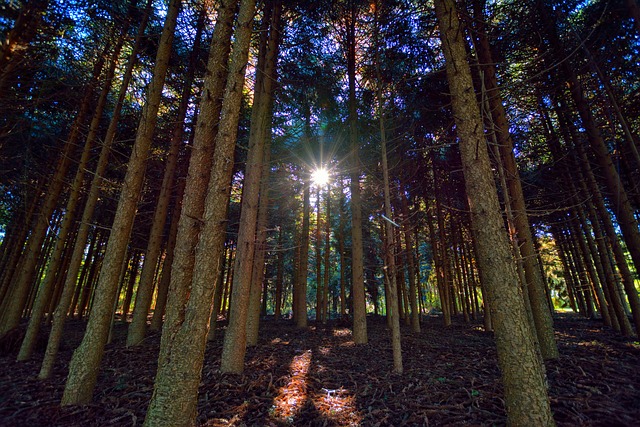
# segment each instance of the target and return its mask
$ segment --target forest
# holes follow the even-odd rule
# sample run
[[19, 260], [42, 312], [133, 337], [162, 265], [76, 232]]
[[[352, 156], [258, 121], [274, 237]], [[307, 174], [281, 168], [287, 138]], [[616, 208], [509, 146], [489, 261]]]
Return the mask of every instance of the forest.
[[639, 425], [640, 413], [640, 9], [639, 0], [88, 0], [10, 0], [0, 3], [0, 426], [144, 425], [149, 426], [338, 426], [463, 425], [561, 426]]

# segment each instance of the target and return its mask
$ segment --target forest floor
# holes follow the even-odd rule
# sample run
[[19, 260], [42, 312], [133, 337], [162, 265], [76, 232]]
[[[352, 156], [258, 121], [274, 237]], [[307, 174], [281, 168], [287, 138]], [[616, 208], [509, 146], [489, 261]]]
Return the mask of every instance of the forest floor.
[[[199, 423], [208, 426], [404, 426], [505, 425], [506, 419], [492, 334], [483, 331], [479, 323], [464, 324], [458, 318], [452, 327], [445, 328], [438, 316], [425, 317], [422, 334], [416, 335], [403, 330], [404, 375], [391, 374], [391, 349], [383, 318], [370, 318], [368, 322], [369, 345], [354, 346], [348, 326], [339, 322], [298, 331], [290, 322], [263, 321], [259, 346], [248, 349], [245, 372], [241, 375], [221, 374], [219, 370], [222, 343], [221, 334], [208, 345], [199, 396]], [[116, 324], [113, 343], [107, 346], [93, 402], [89, 405], [59, 408], [71, 352], [81, 338], [84, 324], [78, 321], [70, 321], [54, 376], [46, 381], [36, 380], [43, 349], [27, 362], [15, 363], [16, 348], [5, 347], [0, 359], [0, 426], [130, 426], [142, 424], [152, 391], [160, 338], [157, 334], [146, 339], [140, 347], [125, 348], [126, 325]], [[560, 314], [555, 323], [561, 358], [546, 364], [552, 410], [559, 426], [640, 426], [640, 343], [623, 339], [603, 327], [601, 322], [584, 319], [572, 314]]]

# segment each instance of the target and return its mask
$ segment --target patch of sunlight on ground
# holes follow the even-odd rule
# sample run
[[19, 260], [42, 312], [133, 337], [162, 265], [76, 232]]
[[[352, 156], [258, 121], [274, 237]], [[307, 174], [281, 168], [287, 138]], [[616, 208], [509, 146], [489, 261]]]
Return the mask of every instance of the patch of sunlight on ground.
[[292, 422], [294, 417], [303, 406], [307, 397], [307, 376], [311, 362], [312, 354], [310, 349], [299, 355], [294, 357], [290, 365], [290, 381], [278, 391], [278, 395], [274, 400], [274, 404], [271, 410], [271, 415], [276, 419], [286, 422]]
[[362, 420], [362, 416], [357, 410], [355, 397], [348, 390], [341, 387], [334, 390], [323, 388], [321, 393], [316, 393], [313, 400], [316, 407], [329, 419], [334, 419], [334, 421], [345, 420], [345, 416], [349, 421], [349, 425], [360, 425]]
[[350, 329], [346, 328], [341, 328], [339, 329], [337, 328], [333, 330], [333, 336], [340, 337], [352, 336], [351, 335], [352, 333]]

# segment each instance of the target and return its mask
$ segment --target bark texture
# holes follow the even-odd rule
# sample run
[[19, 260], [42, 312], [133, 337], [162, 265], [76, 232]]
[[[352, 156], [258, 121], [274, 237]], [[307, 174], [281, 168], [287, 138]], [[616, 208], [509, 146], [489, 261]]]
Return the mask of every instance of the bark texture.
[[505, 392], [505, 401], [509, 422], [513, 425], [527, 425], [550, 426], [555, 424], [550, 409], [545, 382], [543, 367], [536, 352], [533, 332], [527, 319], [523, 299], [502, 218], [485, 139], [480, 111], [475, 98], [469, 65], [467, 61], [464, 41], [454, 2], [450, 0], [436, 0], [435, 5], [446, 63], [447, 76], [452, 97], [452, 104], [460, 146], [466, 189], [472, 216], [473, 232], [477, 247], [477, 255], [488, 297], [494, 309], [493, 320], [499, 363], [501, 369]]
[[[197, 412], [197, 392], [200, 383], [215, 284], [218, 274], [227, 224], [226, 217], [230, 190], [239, 115], [255, 9], [255, 0], [242, 0], [240, 7], [229, 71], [215, 144], [214, 158], [209, 186], [206, 197], [201, 235], [196, 248], [196, 260], [190, 292], [181, 323], [168, 317], [166, 326], [172, 327], [163, 331], [159, 361], [153, 393], [144, 424], [148, 426], [164, 425], [179, 426], [195, 425]], [[182, 300], [169, 301], [169, 307], [182, 304]], [[172, 308], [171, 312], [174, 316], [176, 311]], [[231, 24], [231, 16], [226, 24]]]
[[169, 6], [156, 58], [153, 76], [148, 90], [147, 101], [143, 109], [132, 152], [128, 164], [124, 182], [106, 250], [100, 275], [96, 287], [89, 320], [85, 334], [81, 343], [74, 353], [69, 368], [69, 374], [62, 399], [62, 405], [82, 404], [91, 401], [105, 346], [107, 342], [117, 293], [120, 275], [133, 225], [137, 204], [141, 193], [146, 164], [156, 123], [177, 20], [181, 4], [181, 0], [172, 0]]

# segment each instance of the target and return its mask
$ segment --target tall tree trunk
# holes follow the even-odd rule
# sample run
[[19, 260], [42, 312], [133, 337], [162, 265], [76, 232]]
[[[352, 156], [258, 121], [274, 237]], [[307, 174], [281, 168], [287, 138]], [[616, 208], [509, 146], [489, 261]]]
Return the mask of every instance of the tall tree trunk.
[[409, 281], [409, 297], [411, 309], [411, 324], [413, 333], [420, 333], [420, 311], [418, 302], [419, 290], [419, 283], [417, 279], [416, 263], [414, 257], [413, 229], [409, 213], [408, 203], [406, 195], [401, 193], [400, 196], [401, 200], [402, 218], [402, 231], [404, 238], [406, 251]]
[[281, 226], [278, 231], [278, 245], [277, 258], [276, 281], [275, 287], [274, 308], [274, 320], [276, 321], [280, 320], [282, 313], [282, 303], [284, 279], [284, 252], [283, 248], [284, 238], [283, 229]]
[[[513, 149], [514, 145], [510, 133], [505, 111], [498, 87], [495, 67], [484, 25], [477, 32], [478, 39], [477, 50], [482, 69], [484, 73], [484, 83], [487, 91], [486, 95], [489, 103], [502, 163], [505, 169], [505, 178], [507, 183], [517, 235], [525, 273], [526, 287], [539, 345], [542, 357], [546, 360], [559, 358], [558, 348], [554, 337], [553, 322], [545, 294], [545, 284], [537, 260], [537, 256], [529, 223], [522, 187]], [[474, 1], [476, 22], [484, 22], [483, 10], [484, 0]]]
[[161, 330], [163, 318], [165, 313], [167, 299], [171, 277], [171, 273], [175, 250], [178, 227], [186, 181], [184, 175], [180, 174], [181, 178], [178, 181], [174, 199], [174, 205], [171, 216], [171, 224], [168, 239], [166, 246], [166, 255], [164, 258], [160, 279], [158, 284], [158, 288], [154, 313], [151, 321], [150, 330], [155, 331]]
[[[59, 303], [54, 313], [52, 326], [42, 366], [38, 377], [43, 380], [49, 377], [57, 355], [67, 313], [73, 297], [80, 267], [84, 255], [84, 251], [91, 227], [91, 223], [99, 197], [104, 175], [108, 166], [110, 150], [115, 138], [117, 127], [128, 87], [133, 74], [133, 69], [137, 61], [137, 56], [151, 10], [152, 0], [147, 0], [143, 17], [138, 28], [135, 41], [124, 73], [116, 102], [113, 109], [113, 114], [108, 127], [88, 194], [78, 232], [75, 240], [74, 249], [66, 276], [65, 283]], [[95, 271], [93, 265], [91, 272]]]
[[84, 337], [80, 345], [75, 351], [69, 366], [69, 374], [62, 399], [62, 405], [69, 405], [86, 403], [91, 401], [103, 353], [109, 334], [111, 316], [117, 291], [119, 275], [122, 268], [134, 221], [137, 205], [143, 186], [146, 164], [155, 128], [171, 51], [177, 19], [181, 4], [181, 0], [172, 0], [169, 5], [156, 57], [154, 70], [129, 162], [113, 223], [100, 275], [98, 280], [90, 317]]
[[322, 323], [326, 324], [328, 320], [328, 309], [329, 287], [331, 270], [330, 265], [330, 243], [331, 221], [331, 196], [330, 185], [327, 183], [326, 194], [326, 204], [325, 227], [325, 234], [324, 265], [323, 302]]
[[29, 323], [17, 360], [24, 361], [32, 355], [43, 316], [51, 298], [55, 283], [59, 275], [64, 276], [64, 271], [60, 271], [66, 246], [73, 244], [74, 237], [72, 232], [70, 242], [67, 242], [69, 234], [72, 230], [76, 220], [76, 210], [79, 204], [86, 170], [95, 141], [102, 116], [104, 110], [121, 49], [124, 42], [125, 29], [122, 33], [116, 46], [111, 55], [111, 63], [105, 77], [103, 87], [89, 129], [84, 146], [70, 190], [60, 230], [56, 237], [55, 246], [49, 262], [44, 280], [38, 291]]
[[[228, 76], [225, 89], [218, 130], [214, 143], [215, 147], [210, 179], [205, 201], [201, 233], [196, 249], [193, 277], [187, 300], [172, 294], [168, 304], [167, 318], [163, 331], [159, 359], [153, 394], [147, 412], [145, 426], [165, 425], [186, 426], [195, 424], [197, 412], [197, 393], [200, 382], [211, 312], [215, 284], [217, 279], [227, 226], [227, 210], [230, 192], [239, 117], [255, 11], [255, 0], [241, 0]], [[246, 310], [248, 292], [234, 286], [231, 304], [244, 305]], [[242, 311], [234, 306], [231, 310], [229, 324], [233, 324]], [[223, 350], [223, 366], [225, 362], [224, 356], [228, 341], [226, 338]], [[187, 188], [186, 199], [190, 191], [199, 191], [203, 189]], [[208, 116], [201, 114], [198, 120], [209, 120]], [[189, 237], [192, 230], [183, 230]], [[231, 25], [231, 15], [225, 25]], [[184, 205], [182, 218], [188, 206]], [[232, 344], [244, 347], [244, 343]], [[241, 324], [246, 324], [246, 316]]]
[[132, 321], [128, 330], [126, 346], [132, 346], [140, 344], [144, 338], [147, 327], [147, 319], [152, 300], [155, 284], [153, 279], [162, 249], [163, 236], [171, 194], [175, 178], [179, 153], [183, 142], [184, 122], [191, 98], [192, 86], [200, 50], [201, 38], [204, 27], [207, 8], [202, 4], [197, 21], [193, 47], [191, 52], [182, 90], [180, 104], [178, 108], [174, 131], [171, 139], [170, 150], [167, 157], [163, 179], [154, 214], [149, 238], [137, 292]]
[[454, 2], [450, 0], [436, 0], [435, 4], [446, 63], [447, 76], [452, 97], [452, 104], [460, 146], [466, 190], [471, 210], [474, 235], [478, 249], [478, 261], [483, 271], [483, 277], [491, 303], [496, 308], [493, 317], [499, 364], [501, 368], [508, 420], [511, 425], [554, 425], [545, 383], [544, 369], [536, 352], [534, 334], [529, 325], [506, 232], [503, 223], [484, 136], [482, 120], [475, 97], [463, 36]]
[[[264, 13], [272, 15], [264, 18], [261, 51], [258, 62], [258, 75], [254, 90], [254, 103], [249, 141], [249, 157], [247, 161], [243, 191], [240, 229], [242, 234], [243, 218], [248, 223], [245, 232], [253, 234], [245, 237], [256, 242], [252, 253], [244, 260], [236, 258], [236, 262], [250, 263], [251, 273], [244, 277], [250, 292], [246, 324], [246, 345], [257, 345], [259, 324], [261, 287], [264, 279], [264, 263], [266, 247], [269, 198], [269, 184], [273, 90], [273, 83], [276, 77], [276, 66], [280, 33], [280, 20], [282, 1], [268, 2]], [[245, 326], [238, 325], [240, 330]], [[245, 209], [249, 209], [244, 217]]]
[[[122, 305], [122, 321], [126, 324], [130, 309], [133, 292], [138, 274], [141, 254], [140, 251], [131, 251], [132, 253], [126, 258], [130, 260], [128, 263], [128, 281], [123, 280], [122, 284], [125, 289], [125, 294]], [[125, 267], [125, 275], [127, 270]]]
[[344, 239], [346, 222], [346, 213], [344, 212], [345, 202], [344, 192], [342, 186], [342, 180], [340, 183], [339, 218], [340, 216], [339, 225], [338, 248], [340, 260], [340, 311], [341, 319], [346, 320], [347, 316], [346, 307], [347, 307], [346, 300], [346, 268], [345, 243]]
[[[200, 99], [198, 116], [195, 128], [182, 204], [173, 256], [163, 332], [170, 335], [181, 328], [185, 318], [185, 312], [193, 276], [195, 261], [195, 249], [202, 231], [205, 200], [204, 188], [208, 188], [214, 156], [215, 140], [217, 136], [224, 89], [227, 80], [228, 62], [233, 24], [238, 5], [238, 0], [223, 0], [217, 10], [217, 17], [210, 48], [203, 91]], [[168, 339], [161, 342], [161, 364], [165, 345], [172, 345], [172, 340]]]
[[309, 248], [310, 214], [310, 182], [304, 182], [303, 197], [303, 204], [302, 221], [300, 235], [298, 240], [300, 243], [297, 272], [294, 285], [293, 306], [294, 304], [294, 320], [298, 328], [307, 328], [307, 304], [306, 300], [308, 268]]
[[360, 180], [361, 167], [359, 156], [358, 118], [356, 100], [356, 23], [357, 13], [355, 1], [350, 1], [346, 28], [348, 84], [349, 89], [348, 102], [348, 120], [349, 124], [350, 156], [351, 223], [352, 243], [352, 291], [353, 317], [353, 339], [356, 344], [366, 344], [368, 340], [367, 335], [366, 306], [364, 282], [364, 256], [362, 230], [362, 214]]
[[[393, 239], [396, 235], [392, 223], [393, 214], [391, 204], [389, 171], [386, 140], [386, 132], [384, 114], [383, 84], [380, 71], [379, 32], [378, 11], [379, 5], [377, 0], [374, 4], [375, 12], [374, 34], [376, 82], [376, 92], [383, 177], [383, 187], [384, 199], [386, 248], [385, 255], [386, 261], [385, 265], [389, 279], [387, 302], [387, 315], [390, 319], [391, 325], [391, 342], [393, 357], [393, 372], [400, 374], [403, 370], [403, 366], [399, 318], [397, 286], [404, 286], [403, 282], [397, 283], [395, 256], [397, 243], [400, 249], [400, 233], [397, 234], [397, 239]], [[355, 71], [355, 50], [350, 58], [350, 70]], [[352, 108], [355, 115], [355, 84], [353, 90], [353, 99], [350, 103], [350, 113]], [[355, 153], [357, 140], [352, 139], [352, 148]], [[350, 47], [355, 48], [355, 39]], [[355, 15], [351, 19], [355, 22]], [[350, 125], [355, 128], [355, 123]], [[355, 28], [353, 36], [355, 38]]]
[[322, 268], [322, 255], [321, 251], [322, 245], [322, 237], [321, 232], [322, 228], [321, 217], [321, 201], [322, 185], [317, 185], [316, 202], [316, 218], [315, 241], [315, 252], [316, 274], [316, 323], [320, 323], [322, 318], [321, 312], [322, 312], [323, 301], [322, 299], [324, 291], [323, 291]]

